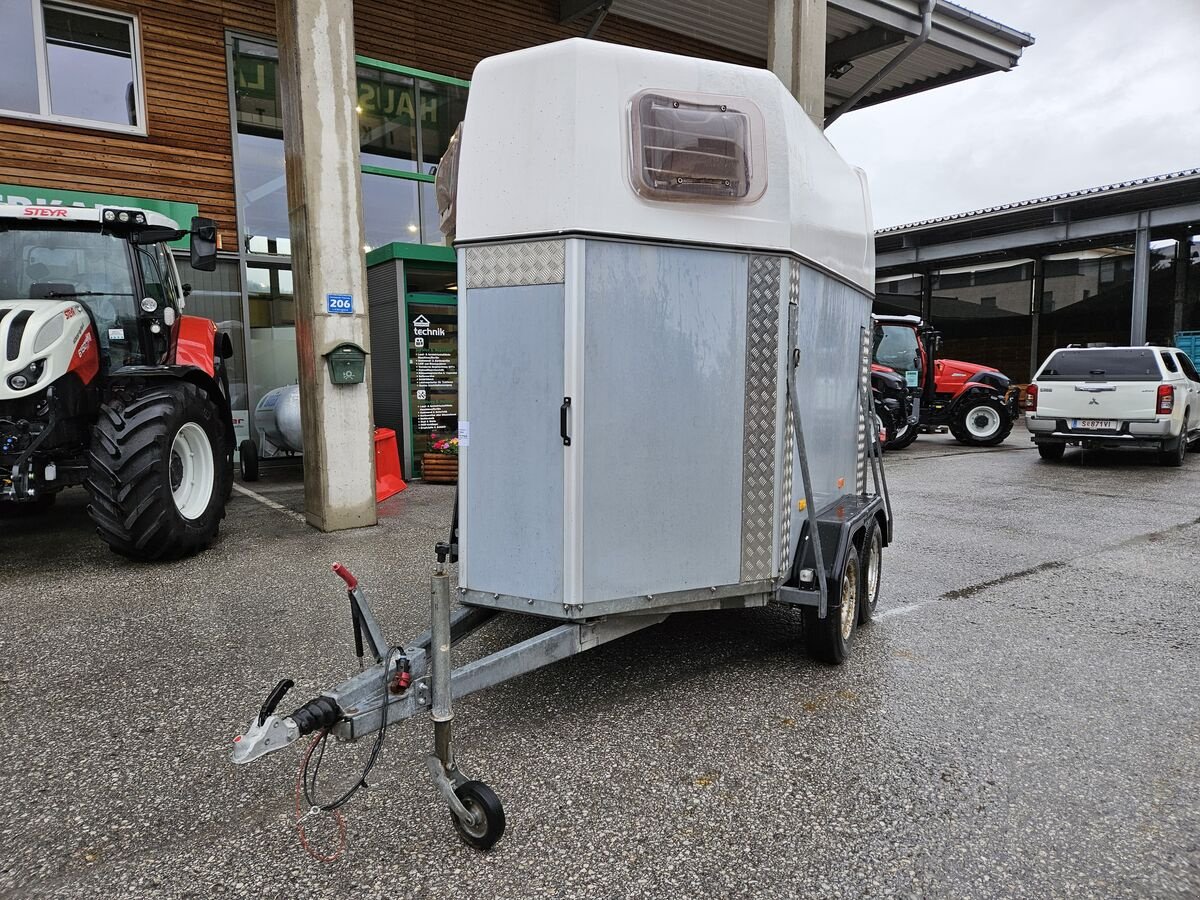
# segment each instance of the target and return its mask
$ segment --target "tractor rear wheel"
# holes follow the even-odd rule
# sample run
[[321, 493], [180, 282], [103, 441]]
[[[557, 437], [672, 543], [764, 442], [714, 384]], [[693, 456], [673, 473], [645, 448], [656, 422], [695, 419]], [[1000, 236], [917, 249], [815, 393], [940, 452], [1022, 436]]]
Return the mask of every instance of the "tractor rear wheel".
[[960, 443], [975, 446], [993, 446], [1002, 443], [1011, 432], [1014, 423], [1007, 409], [1000, 400], [990, 397], [964, 402], [949, 426], [952, 434]]
[[227, 463], [226, 432], [217, 407], [198, 387], [187, 382], [150, 381], [117, 394], [103, 404], [93, 436], [87, 485], [92, 500], [88, 511], [101, 537], [120, 555], [141, 560], [175, 559], [204, 550], [216, 536], [230, 489], [231, 472]]

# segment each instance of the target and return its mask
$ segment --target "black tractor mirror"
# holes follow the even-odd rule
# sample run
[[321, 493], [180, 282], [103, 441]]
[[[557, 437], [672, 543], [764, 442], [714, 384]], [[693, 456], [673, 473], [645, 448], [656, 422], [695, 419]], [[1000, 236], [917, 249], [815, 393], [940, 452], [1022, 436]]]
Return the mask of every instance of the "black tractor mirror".
[[190, 233], [190, 263], [193, 269], [200, 271], [212, 271], [216, 269], [217, 255], [217, 228], [214, 220], [197, 216], [193, 217]]

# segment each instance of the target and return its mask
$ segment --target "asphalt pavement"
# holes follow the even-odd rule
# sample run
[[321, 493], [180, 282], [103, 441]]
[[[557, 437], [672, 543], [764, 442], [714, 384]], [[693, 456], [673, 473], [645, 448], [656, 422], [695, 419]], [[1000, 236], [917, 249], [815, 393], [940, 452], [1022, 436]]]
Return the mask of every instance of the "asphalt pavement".
[[[431, 548], [447, 528], [453, 489], [419, 484], [384, 504], [379, 528], [322, 536], [297, 520], [301, 495], [294, 471], [268, 472], [250, 495], [236, 491], [219, 542], [199, 557], [165, 566], [129, 563], [109, 553], [89, 529], [81, 492], [35, 520], [0, 522], [0, 722], [0, 897], [649, 897], [1194, 897], [1200, 895], [1200, 600], [1200, 457], [1169, 470], [1138, 454], [1041, 462], [1020, 430], [995, 450], [969, 450], [940, 435], [886, 457], [896, 516], [896, 542], [885, 551], [880, 616], [859, 633], [851, 661], [834, 669], [806, 659], [798, 614], [779, 608], [683, 616], [457, 703], [457, 748], [465, 771], [490, 783], [504, 800], [509, 830], [487, 855], [462, 846], [422, 764], [432, 733], [424, 717], [391, 729], [368, 789], [346, 807], [346, 850], [334, 864], [317, 863], [300, 848], [292, 821], [298, 747], [240, 768], [228, 762], [230, 745], [279, 677], [293, 677], [297, 701], [355, 672], [345, 594], [327, 565], [338, 559], [355, 571], [390, 639], [402, 641], [427, 627]], [[461, 661], [535, 632], [536, 622], [498, 621], [455, 651]], [[323, 769], [330, 791], [353, 780], [368, 747], [331, 748]], [[317, 850], [337, 845], [337, 830], [328, 816], [315, 820], [308, 836]]]

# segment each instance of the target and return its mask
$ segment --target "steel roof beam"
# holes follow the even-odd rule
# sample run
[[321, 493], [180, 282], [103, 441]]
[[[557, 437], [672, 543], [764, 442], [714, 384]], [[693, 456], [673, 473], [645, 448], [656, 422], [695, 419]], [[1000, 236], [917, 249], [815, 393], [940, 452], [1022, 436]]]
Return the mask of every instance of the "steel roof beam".
[[1078, 221], [1073, 221], [942, 243], [937, 242], [878, 254], [876, 260], [877, 274], [884, 274], [886, 270], [908, 270], [925, 267], [932, 263], [945, 264], [974, 257], [1009, 253], [1020, 250], [1031, 250], [1049, 245], [1090, 241], [1108, 237], [1128, 237], [1143, 227], [1154, 229], [1200, 222], [1200, 201], [1168, 207], [1119, 214]]
[[831, 72], [840, 66], [883, 49], [887, 49], [904, 42], [906, 38], [904, 33], [876, 25], [826, 44], [826, 70]]

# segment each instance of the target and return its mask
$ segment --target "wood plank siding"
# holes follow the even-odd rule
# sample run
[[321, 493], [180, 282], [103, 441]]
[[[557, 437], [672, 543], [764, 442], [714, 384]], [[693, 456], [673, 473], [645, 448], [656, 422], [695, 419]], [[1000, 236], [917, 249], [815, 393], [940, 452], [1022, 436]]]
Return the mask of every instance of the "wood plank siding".
[[[146, 137], [0, 116], [0, 183], [119, 194], [193, 203], [218, 220], [226, 249], [234, 248], [237, 231], [225, 44], [227, 31], [274, 36], [274, 5], [270, 2], [241, 3], [230, 0], [92, 0], [91, 6], [137, 15], [139, 22], [148, 124]], [[591, 20], [558, 25], [558, 0], [507, 0], [488, 4], [461, 0], [356, 0], [356, 47], [360, 54], [447, 75], [469, 78], [476, 63], [486, 56], [582, 34]], [[623, 44], [755, 65], [763, 62], [616, 16], [606, 18], [596, 37]]]

